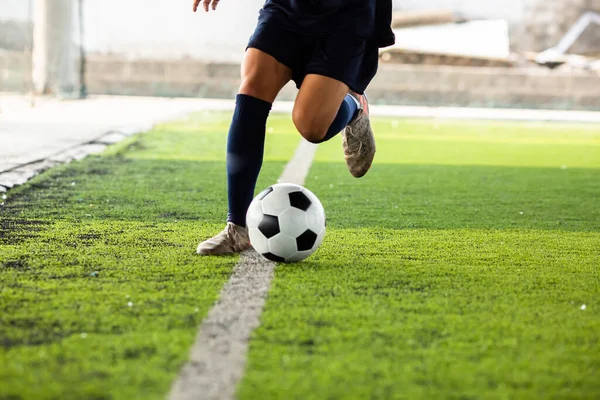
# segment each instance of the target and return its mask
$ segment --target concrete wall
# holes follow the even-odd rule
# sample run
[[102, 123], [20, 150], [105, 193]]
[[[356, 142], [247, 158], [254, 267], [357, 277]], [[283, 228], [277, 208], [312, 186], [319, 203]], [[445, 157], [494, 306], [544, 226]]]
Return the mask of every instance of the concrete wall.
[[[377, 104], [389, 104], [449, 106], [562, 109], [600, 110], [600, 75], [589, 73], [569, 73], [548, 70], [509, 68], [402, 65], [382, 64], [379, 72], [369, 88], [370, 99]], [[239, 65], [231, 63], [201, 63], [190, 60], [157, 61], [141, 60], [130, 61], [119, 58], [102, 57], [96, 56], [89, 60], [87, 81], [89, 93], [194, 97], [234, 98], [239, 84]], [[5, 89], [20, 90], [22, 86], [21, 79], [26, 78], [21, 67], [29, 62], [22, 52], [0, 53], [0, 74], [5, 77]], [[293, 85], [287, 85], [279, 99], [294, 100], [296, 93]]]
[[[87, 78], [89, 93], [133, 94], [140, 95], [233, 97], [239, 83], [239, 65], [247, 40], [255, 25], [258, 10], [264, 0], [222, 0], [218, 11], [210, 14], [191, 12], [191, 0], [84, 0], [85, 49], [90, 53]], [[382, 65], [380, 72], [370, 88], [371, 98], [378, 103], [574, 109], [599, 109], [600, 77], [589, 73], [570, 73], [544, 70], [426, 66], [412, 65]], [[599, 0], [399, 0], [394, 3], [397, 9], [420, 9], [450, 7], [471, 16], [486, 18], [505, 18], [520, 29], [518, 35], [520, 48], [540, 50], [554, 44], [585, 8], [600, 9]], [[0, 39], [0, 90], [27, 91], [30, 86], [31, 64], [25, 51], [5, 51]], [[24, 27], [30, 19], [29, 0], [0, 0], [0, 20], [20, 21]], [[600, 34], [590, 30], [587, 45], [599, 43]], [[289, 85], [282, 96], [289, 99], [295, 96], [295, 89]], [[30, 33], [23, 27], [22, 43], [27, 43]]]

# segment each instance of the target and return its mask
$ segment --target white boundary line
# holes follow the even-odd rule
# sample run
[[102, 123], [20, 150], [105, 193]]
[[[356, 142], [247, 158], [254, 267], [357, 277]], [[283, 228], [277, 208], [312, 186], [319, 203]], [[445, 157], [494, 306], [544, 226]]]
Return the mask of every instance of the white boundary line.
[[[249, 341], [253, 330], [259, 326], [262, 311], [274, 273], [275, 263], [266, 260], [252, 249], [241, 254], [239, 262], [235, 267], [232, 275], [220, 293], [219, 299], [201, 325], [191, 352], [190, 358], [174, 383], [169, 396], [169, 400], [227, 400], [234, 399], [237, 385], [243, 376], [245, 367]], [[303, 185], [318, 146], [302, 140], [293, 157], [287, 165], [279, 181]]]

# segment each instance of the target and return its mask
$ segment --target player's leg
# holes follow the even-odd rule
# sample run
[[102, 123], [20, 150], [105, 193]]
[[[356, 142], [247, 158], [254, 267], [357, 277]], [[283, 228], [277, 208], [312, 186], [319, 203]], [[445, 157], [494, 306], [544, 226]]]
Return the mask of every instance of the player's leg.
[[236, 106], [228, 136], [227, 149], [228, 197], [229, 206], [228, 221], [241, 226], [245, 226], [245, 217], [247, 209], [253, 197], [256, 181], [262, 165], [265, 138], [266, 122], [273, 102], [279, 92], [291, 78], [291, 70], [270, 55], [255, 48], [249, 48], [242, 65], [242, 81], [236, 100]]
[[279, 92], [291, 78], [291, 70], [266, 53], [254, 48], [248, 48], [241, 69], [242, 79], [228, 135], [227, 146], [228, 210], [227, 228], [218, 235], [199, 244], [197, 253], [203, 255], [214, 255], [240, 252], [250, 247], [247, 232], [245, 228], [245, 217], [247, 209], [253, 198], [256, 182], [262, 165], [264, 149], [266, 122], [273, 102]]
[[305, 77], [296, 100], [293, 111], [293, 120], [296, 127], [303, 137], [310, 142], [319, 143], [329, 140], [341, 132], [344, 152], [348, 168], [352, 175], [356, 177], [363, 177], [371, 166], [375, 152], [375, 142], [369, 120], [367, 99], [365, 95], [360, 95], [350, 90], [346, 84], [335, 79], [320, 75], [310, 74]]
[[248, 48], [241, 66], [241, 83], [238, 94], [254, 97], [272, 104], [278, 94], [285, 85], [290, 81], [292, 73], [290, 68], [277, 61], [274, 57], [256, 48]]
[[346, 84], [340, 81], [326, 76], [315, 74], [309, 74], [304, 78], [294, 105], [292, 116], [293, 121], [300, 134], [307, 140], [314, 143], [319, 143], [329, 140], [345, 128], [355, 115], [358, 110], [358, 103], [348, 94], [350, 89]]
[[299, 131], [307, 140], [318, 143], [330, 139], [341, 131], [344, 154], [349, 171], [356, 177], [362, 177], [369, 170], [375, 155], [375, 142], [369, 119], [369, 106], [364, 91], [377, 70], [378, 50], [373, 44], [349, 34], [325, 37], [316, 44], [315, 50], [306, 71], [294, 109], [294, 121]]

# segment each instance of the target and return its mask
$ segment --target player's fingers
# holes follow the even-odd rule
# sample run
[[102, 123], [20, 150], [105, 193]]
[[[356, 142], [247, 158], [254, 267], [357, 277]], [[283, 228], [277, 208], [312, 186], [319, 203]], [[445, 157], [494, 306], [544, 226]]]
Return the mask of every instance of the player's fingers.
[[212, 0], [212, 9], [215, 10], [216, 10], [217, 6], [219, 2], [219, 0]]
[[194, 0], [193, 5], [193, 12], [196, 12], [199, 4], [201, 0]]
[[203, 0], [203, 7], [206, 12], [210, 11], [209, 10], [209, 5], [211, 1], [212, 0]]

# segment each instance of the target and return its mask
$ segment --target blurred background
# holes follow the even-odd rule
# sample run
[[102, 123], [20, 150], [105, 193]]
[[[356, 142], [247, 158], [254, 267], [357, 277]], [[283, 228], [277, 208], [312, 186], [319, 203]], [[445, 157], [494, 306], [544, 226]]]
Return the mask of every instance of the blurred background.
[[[79, 99], [89, 94], [182, 97], [234, 98], [239, 82], [239, 66], [248, 39], [254, 28], [263, 0], [222, 0], [217, 11], [192, 13], [192, 0], [0, 0], [0, 92], [40, 94]], [[394, 5], [394, 27], [397, 39], [396, 45], [382, 50], [380, 71], [369, 90], [371, 100], [377, 104], [591, 110], [600, 110], [600, 0], [395, 0]], [[278, 99], [292, 100], [297, 91], [289, 84]]]

